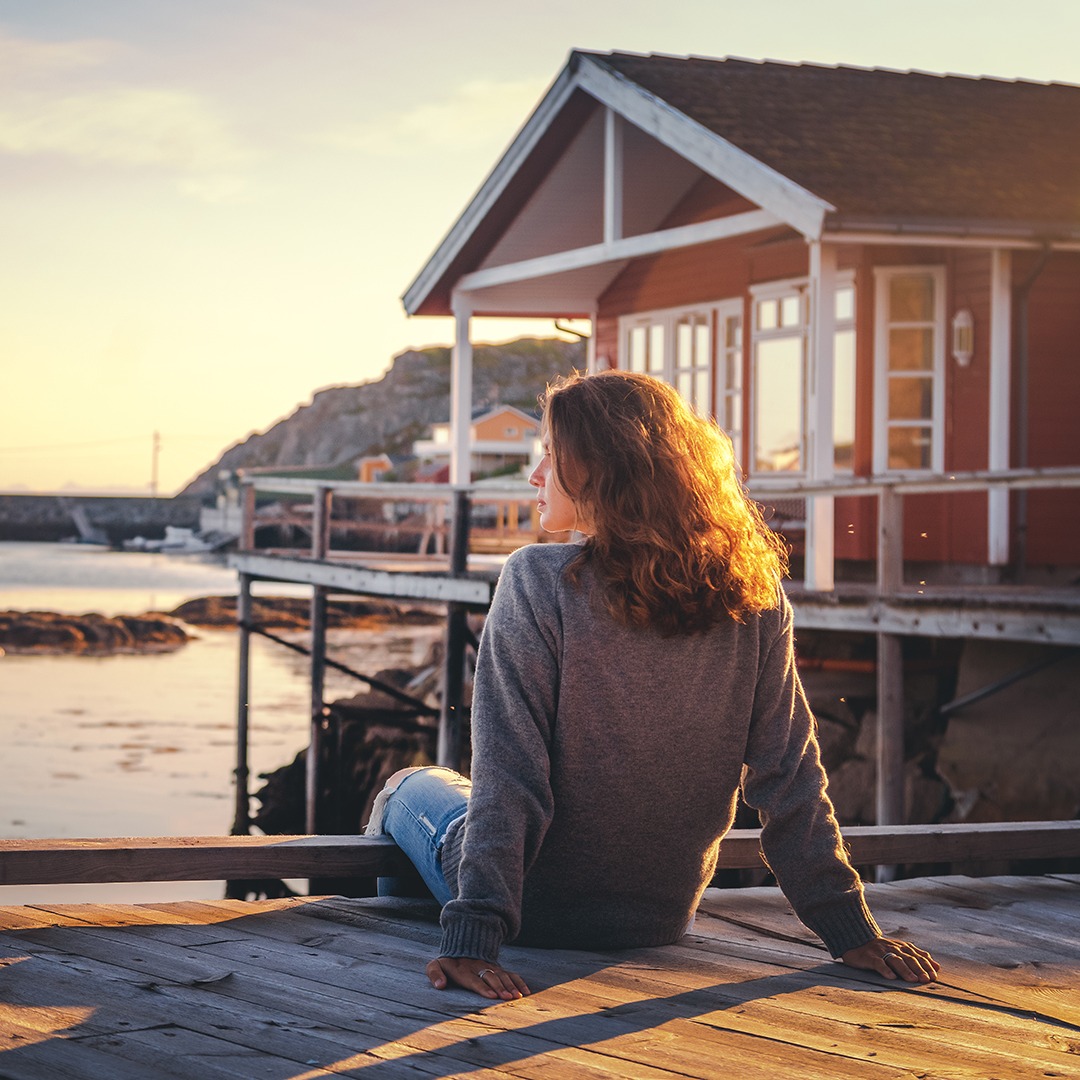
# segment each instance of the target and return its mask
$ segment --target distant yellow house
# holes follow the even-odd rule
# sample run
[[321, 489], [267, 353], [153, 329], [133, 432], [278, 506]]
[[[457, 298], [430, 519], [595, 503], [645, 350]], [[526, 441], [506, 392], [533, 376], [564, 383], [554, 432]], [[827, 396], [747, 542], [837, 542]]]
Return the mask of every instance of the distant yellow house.
[[[475, 413], [472, 418], [470, 429], [471, 471], [474, 476], [529, 464], [538, 455], [539, 419], [513, 406], [501, 405]], [[449, 462], [451, 451], [450, 420], [432, 425], [431, 437], [413, 443], [413, 454], [423, 461], [436, 463]]]
[[360, 458], [357, 463], [357, 477], [360, 482], [369, 483], [377, 481], [386, 473], [392, 470], [393, 464], [391, 460], [386, 454], [382, 454], [365, 456]]

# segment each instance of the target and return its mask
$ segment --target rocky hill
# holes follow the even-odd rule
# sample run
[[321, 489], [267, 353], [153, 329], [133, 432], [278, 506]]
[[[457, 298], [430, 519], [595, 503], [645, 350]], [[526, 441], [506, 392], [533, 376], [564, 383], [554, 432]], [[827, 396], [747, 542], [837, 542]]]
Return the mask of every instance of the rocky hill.
[[[375, 453], [402, 454], [436, 422], [449, 419], [451, 348], [433, 347], [421, 350], [408, 350], [396, 356], [388, 372], [378, 381], [326, 388], [315, 393], [311, 402], [262, 433], [255, 434], [225, 451], [219, 459], [189, 483], [180, 495], [208, 496], [214, 492], [219, 471], [272, 466], [329, 467], [349, 464], [361, 456]], [[585, 366], [585, 344], [554, 339], [526, 338], [503, 344], [474, 347], [474, 407], [506, 403], [528, 410], [535, 407], [537, 396], [554, 375]]]

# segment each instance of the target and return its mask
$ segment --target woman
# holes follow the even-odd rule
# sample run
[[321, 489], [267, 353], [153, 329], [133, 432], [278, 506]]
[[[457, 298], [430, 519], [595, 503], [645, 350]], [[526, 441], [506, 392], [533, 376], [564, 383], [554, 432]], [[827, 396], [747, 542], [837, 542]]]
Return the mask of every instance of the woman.
[[407, 770], [392, 777], [373, 817], [407, 851], [443, 908], [441, 955], [426, 968], [434, 987], [456, 984], [490, 998], [512, 999], [530, 992], [522, 977], [497, 963], [501, 943], [605, 949], [668, 944], [682, 936], [714, 871], [720, 840], [732, 825], [738, 792], [761, 814], [764, 856], [799, 917], [844, 963], [910, 981], [931, 982], [939, 967], [924, 950], [881, 936], [847, 860], [828, 798], [811, 716], [795, 670], [791, 608], [779, 584], [785, 570], [783, 550], [739, 485], [729, 439], [697, 416], [668, 384], [636, 373], [607, 372], [558, 382], [543, 397], [543, 459], [533, 473], [542, 529], [581, 534], [577, 543], [529, 545], [508, 558], [482, 635], [474, 684], [472, 785], [448, 769]]

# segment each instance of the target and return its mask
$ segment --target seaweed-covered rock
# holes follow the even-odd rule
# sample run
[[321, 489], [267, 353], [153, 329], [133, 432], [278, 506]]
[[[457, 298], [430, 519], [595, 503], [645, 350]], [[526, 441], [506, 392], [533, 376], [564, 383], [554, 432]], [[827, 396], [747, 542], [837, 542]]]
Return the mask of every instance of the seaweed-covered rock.
[[[394, 602], [376, 599], [334, 600], [327, 607], [327, 622], [331, 628], [362, 628], [384, 625], [389, 622], [411, 625], [427, 625], [441, 621], [444, 616], [436, 609], [419, 606], [405, 607]], [[252, 615], [254, 622], [268, 629], [305, 630], [309, 624], [311, 604], [307, 598], [278, 596], [253, 598]], [[237, 596], [209, 596], [185, 602], [170, 613], [174, 617], [192, 625], [207, 627], [233, 627], [237, 621]]]
[[109, 617], [98, 613], [75, 615], [37, 611], [0, 611], [0, 651], [16, 654], [33, 654], [82, 653], [96, 655], [169, 651], [181, 647], [189, 640], [189, 634], [178, 620], [159, 614]]

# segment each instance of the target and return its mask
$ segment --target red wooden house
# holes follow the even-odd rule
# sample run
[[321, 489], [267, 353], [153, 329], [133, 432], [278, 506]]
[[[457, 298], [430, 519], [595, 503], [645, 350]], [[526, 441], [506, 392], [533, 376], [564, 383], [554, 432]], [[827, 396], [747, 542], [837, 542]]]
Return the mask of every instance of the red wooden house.
[[472, 318], [482, 316], [580, 317], [592, 320], [590, 364], [654, 372], [671, 381], [699, 408], [713, 413], [732, 436], [752, 490], [759, 498], [818, 490], [807, 515], [807, 586], [829, 589], [835, 559], [870, 563], [877, 557], [877, 500], [845, 496], [838, 486], [1039, 469], [1064, 484], [1024, 492], [990, 482], [982, 491], [913, 494], [905, 497], [903, 558], [921, 568], [991, 582], [1007, 571], [1050, 568], [1058, 581], [1080, 567], [1080, 461], [1075, 418], [1080, 406], [1080, 87], [859, 68], [576, 51], [403, 298], [410, 314], [456, 315], [453, 479], [467, 481]]

